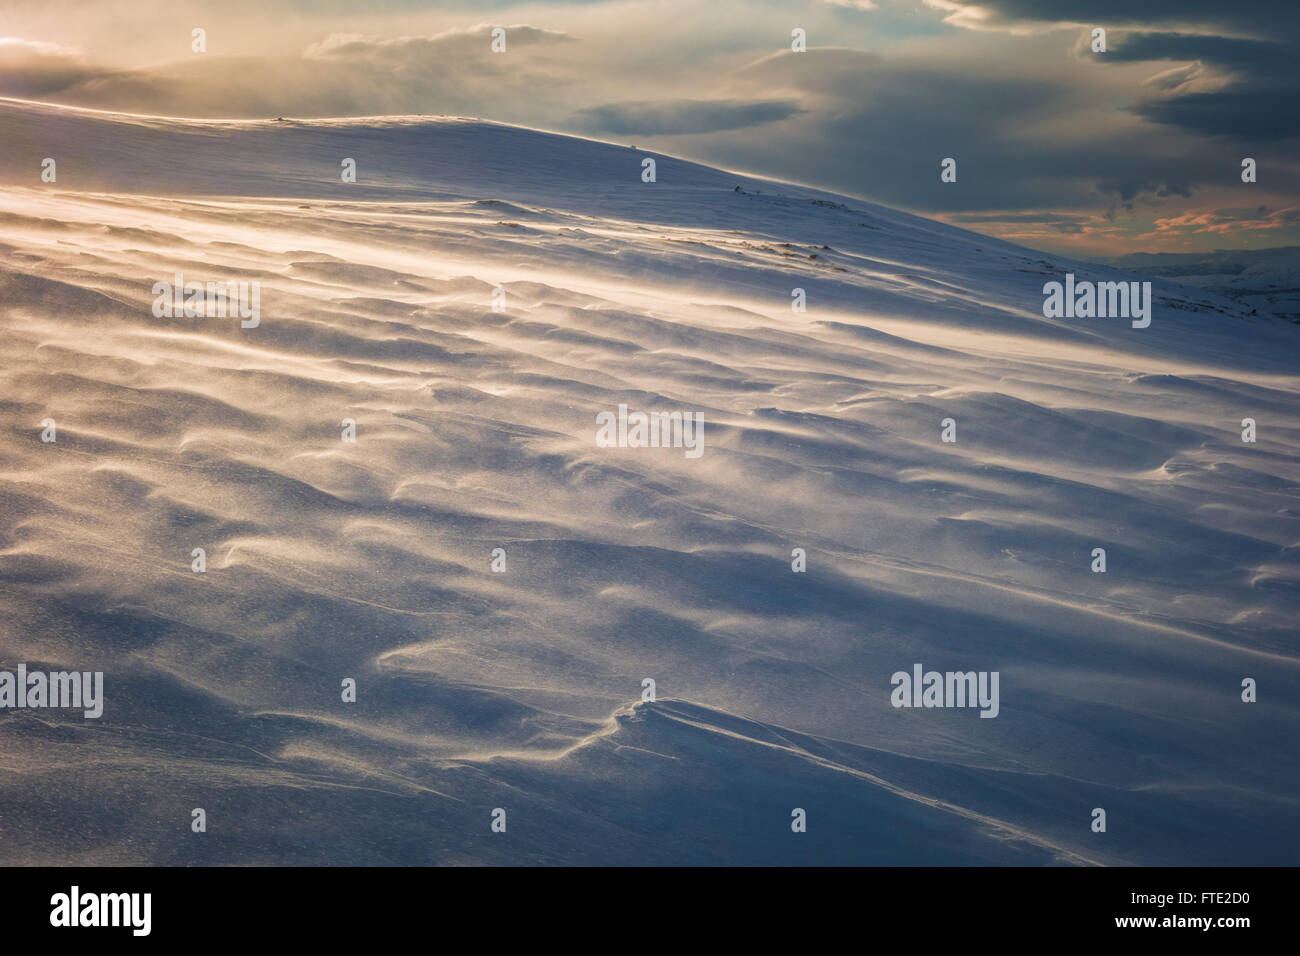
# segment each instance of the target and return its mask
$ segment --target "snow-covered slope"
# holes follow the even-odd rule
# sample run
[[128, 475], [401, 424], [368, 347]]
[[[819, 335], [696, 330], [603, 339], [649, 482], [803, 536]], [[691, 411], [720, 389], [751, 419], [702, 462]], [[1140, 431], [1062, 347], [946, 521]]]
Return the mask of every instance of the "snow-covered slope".
[[[0, 862], [380, 862], [1295, 863], [1300, 845], [1296, 623], [1300, 602], [1300, 331], [1210, 294], [1156, 280], [1153, 321], [1043, 318], [1043, 282], [1141, 277], [1059, 259], [863, 202], [657, 156], [656, 183], [641, 182], [643, 151], [477, 121], [435, 118], [201, 124], [0, 101], [0, 430], [0, 663], [105, 671], [105, 715], [97, 721], [54, 710], [0, 711]], [[913, 667], [1000, 672], [1000, 711], [892, 708], [890, 676]], [[703, 412], [705, 452], [598, 447], [595, 415], [618, 408]], [[153, 317], [153, 284], [174, 277], [260, 282], [261, 320]], [[207, 810], [208, 833], [190, 832], [192, 808]], [[343, 159], [356, 159], [358, 184], [340, 182]], [[39, 181], [43, 158], [57, 160], [57, 183]], [[1258, 681], [1258, 703], [1241, 702], [1244, 677]], [[807, 550], [807, 573], [791, 573], [793, 548]], [[1090, 572], [1095, 547], [1107, 549], [1107, 573]], [[1258, 443], [1240, 441], [1245, 417], [1257, 420]], [[1090, 830], [1094, 807], [1107, 809], [1107, 833]], [[957, 443], [940, 442], [942, 419], [956, 420]], [[659, 700], [640, 704], [643, 678], [655, 680]], [[791, 832], [792, 809], [807, 810], [807, 833]], [[357, 702], [340, 700], [342, 679], [357, 680]], [[509, 815], [505, 834], [489, 829], [496, 807]], [[57, 421], [57, 443], [40, 441], [45, 418]], [[356, 443], [340, 441], [343, 419], [356, 421]]]

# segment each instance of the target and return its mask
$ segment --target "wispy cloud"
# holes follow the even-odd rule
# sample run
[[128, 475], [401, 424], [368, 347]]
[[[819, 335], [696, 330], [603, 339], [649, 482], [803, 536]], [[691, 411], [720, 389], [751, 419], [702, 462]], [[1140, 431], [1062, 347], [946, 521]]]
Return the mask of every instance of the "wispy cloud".
[[571, 124], [577, 129], [618, 134], [662, 135], [708, 134], [770, 124], [807, 112], [792, 100], [776, 100], [749, 102], [730, 100], [679, 100], [667, 102], [636, 102], [612, 103], [586, 108], [575, 113]]

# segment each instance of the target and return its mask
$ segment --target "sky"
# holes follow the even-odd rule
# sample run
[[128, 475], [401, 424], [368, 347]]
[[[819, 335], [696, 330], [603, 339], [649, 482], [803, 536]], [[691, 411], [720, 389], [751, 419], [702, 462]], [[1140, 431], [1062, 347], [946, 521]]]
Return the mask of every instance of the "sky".
[[[1300, 246], [1300, 3], [1211, 0], [804, 0], [795, 3], [758, 0], [591, 0], [561, 3], [431, 3], [414, 0], [5, 0], [0, 12], [0, 96], [172, 116], [250, 118], [419, 114], [473, 116], [614, 141], [873, 200], [1037, 248], [1084, 256]], [[956, 159], [956, 182], [940, 181], [943, 159]], [[505, 28], [506, 51], [491, 51], [493, 27]], [[1245, 158], [1256, 160], [1256, 183], [1241, 181]], [[1093, 29], [1105, 29], [1106, 52], [1093, 51]], [[791, 50], [794, 29], [805, 31], [807, 50]], [[204, 30], [204, 52], [193, 50], [193, 30]]]

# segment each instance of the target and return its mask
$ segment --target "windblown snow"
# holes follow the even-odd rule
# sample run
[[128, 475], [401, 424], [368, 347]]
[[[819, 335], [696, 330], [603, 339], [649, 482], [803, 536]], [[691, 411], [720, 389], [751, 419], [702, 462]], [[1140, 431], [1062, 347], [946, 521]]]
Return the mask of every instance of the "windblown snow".
[[[460, 118], [218, 122], [150, 118], [3, 101], [0, 105], [0, 666], [104, 672], [103, 717], [56, 709], [0, 710], [0, 862], [7, 864], [915, 863], [1295, 864], [1300, 843], [1300, 669], [1295, 638], [1300, 598], [1300, 328], [1199, 290], [1155, 280], [1152, 321], [1044, 318], [1042, 285], [1071, 273], [1094, 281], [1143, 277], [1056, 258], [867, 203], [613, 145]], [[1000, 673], [1000, 712], [891, 706], [891, 674], [925, 669]], [[154, 284], [175, 277], [259, 282], [261, 319], [154, 317]], [[619, 408], [703, 413], [705, 450], [598, 447], [596, 415]], [[45, 157], [57, 160], [57, 182], [40, 182]], [[643, 157], [656, 159], [656, 182], [641, 182]], [[1242, 442], [1242, 419], [1257, 422], [1258, 441]], [[359, 182], [340, 182], [349, 157]]]

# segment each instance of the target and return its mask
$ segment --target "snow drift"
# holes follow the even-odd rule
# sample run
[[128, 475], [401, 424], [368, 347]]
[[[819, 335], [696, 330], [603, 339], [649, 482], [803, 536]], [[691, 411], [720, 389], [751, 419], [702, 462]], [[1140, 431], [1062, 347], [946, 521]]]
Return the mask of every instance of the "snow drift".
[[[0, 101], [0, 402], [0, 663], [105, 672], [103, 718], [52, 710], [0, 711], [0, 863], [1292, 863], [1300, 846], [1296, 617], [1300, 604], [1300, 329], [1201, 291], [1156, 280], [1153, 323], [1042, 317], [1042, 285], [1071, 273], [1094, 280], [1137, 276], [1062, 260], [860, 201], [657, 156], [656, 183], [641, 182], [642, 150], [476, 121], [422, 117], [329, 121], [192, 122]], [[891, 707], [890, 674], [913, 667], [1000, 672], [1000, 713]], [[706, 453], [596, 446], [596, 415], [619, 406], [703, 412]], [[260, 283], [262, 321], [154, 316], [152, 287], [175, 276]], [[40, 183], [43, 158], [57, 160], [57, 183]], [[340, 182], [343, 159], [356, 159], [358, 184]], [[1258, 442], [1241, 442], [1241, 419], [1257, 420]], [[190, 832], [195, 807], [206, 809], [208, 833]], [[1258, 703], [1242, 703], [1242, 679], [1257, 681]], [[507, 810], [507, 832], [490, 831], [492, 809]], [[1107, 549], [1107, 573], [1089, 570], [1096, 547]], [[792, 809], [806, 810], [807, 833], [791, 832]], [[1107, 833], [1090, 830], [1095, 807], [1108, 812]], [[206, 549], [207, 572], [191, 571], [192, 549]], [[659, 700], [640, 703], [644, 678], [655, 680]], [[943, 419], [956, 421], [957, 443], [939, 440]], [[794, 548], [807, 551], [807, 572], [791, 572]], [[357, 681], [356, 703], [340, 700], [343, 679]], [[57, 422], [57, 442], [41, 442], [42, 420]]]

